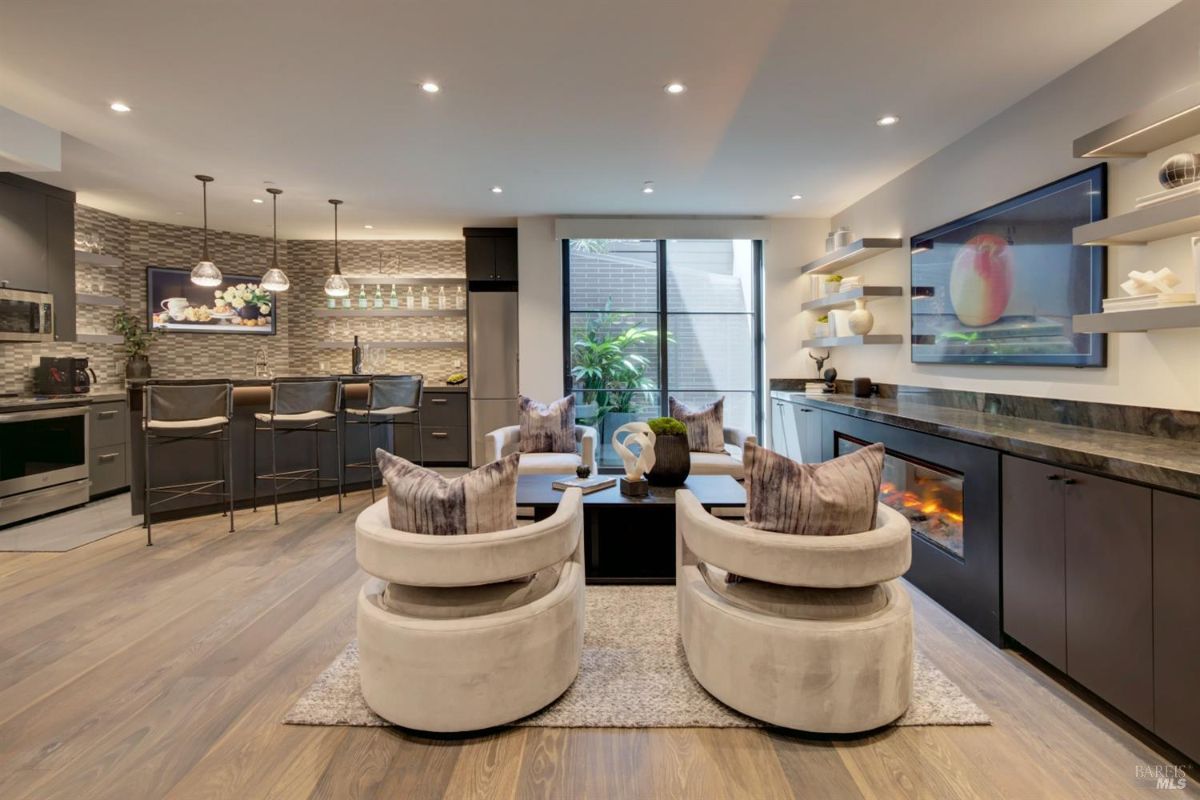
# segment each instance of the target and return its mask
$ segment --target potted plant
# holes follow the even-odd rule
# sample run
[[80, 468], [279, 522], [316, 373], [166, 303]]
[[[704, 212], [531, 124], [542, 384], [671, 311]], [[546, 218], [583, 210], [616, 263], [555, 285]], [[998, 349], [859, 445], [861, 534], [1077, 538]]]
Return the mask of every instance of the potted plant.
[[158, 332], [146, 328], [139, 317], [130, 314], [124, 310], [119, 310], [113, 319], [114, 330], [122, 335], [127, 356], [126, 367], [126, 379], [144, 380], [151, 377], [151, 368], [148, 359], [148, 353], [151, 343], [158, 337]]
[[833, 274], [825, 277], [824, 288], [824, 295], [827, 296], [839, 293], [841, 290], [841, 284], [844, 277], [839, 274]]
[[814, 325], [812, 334], [814, 338], [824, 338], [830, 336], [829, 321], [828, 314], [818, 316]]
[[649, 483], [655, 486], [682, 486], [690, 472], [690, 455], [686, 427], [681, 421], [670, 417], [659, 417], [648, 420], [647, 424], [656, 436], [654, 447], [655, 465], [646, 476]]

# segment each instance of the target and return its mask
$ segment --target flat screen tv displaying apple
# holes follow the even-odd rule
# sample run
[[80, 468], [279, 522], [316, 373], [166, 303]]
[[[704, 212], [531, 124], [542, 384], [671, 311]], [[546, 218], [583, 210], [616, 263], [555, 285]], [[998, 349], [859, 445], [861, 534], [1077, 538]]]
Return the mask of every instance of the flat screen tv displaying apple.
[[1104, 218], [1106, 211], [1106, 165], [1101, 164], [912, 237], [911, 244], [911, 356], [914, 363], [1103, 367], [1106, 363], [1105, 335], [1076, 333], [1072, 326], [1072, 315], [1100, 312], [1105, 291], [1107, 248], [1076, 246], [1072, 244], [1072, 228]]

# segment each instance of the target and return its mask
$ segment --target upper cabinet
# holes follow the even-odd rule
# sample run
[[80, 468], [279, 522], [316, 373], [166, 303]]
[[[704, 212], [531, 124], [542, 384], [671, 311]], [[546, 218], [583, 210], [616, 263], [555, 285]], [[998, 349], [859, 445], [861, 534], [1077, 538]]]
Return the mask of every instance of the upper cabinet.
[[517, 246], [517, 230], [513, 228], [465, 228], [463, 232], [466, 244], [466, 268], [468, 281], [475, 283], [516, 283], [518, 279]]
[[73, 341], [75, 337], [74, 193], [10, 173], [0, 173], [0, 263], [0, 284], [15, 289], [53, 292], [55, 300], [55, 339], [61, 341]]

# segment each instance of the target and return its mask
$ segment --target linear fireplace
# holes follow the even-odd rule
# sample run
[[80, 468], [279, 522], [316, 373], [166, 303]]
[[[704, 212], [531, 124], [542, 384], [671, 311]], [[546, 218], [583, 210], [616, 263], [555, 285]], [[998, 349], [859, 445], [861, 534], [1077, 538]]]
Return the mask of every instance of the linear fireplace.
[[825, 458], [846, 454], [876, 441], [887, 447], [879, 499], [908, 518], [913, 532], [913, 558], [907, 579], [991, 641], [1001, 644], [1000, 561], [999, 452], [928, 434], [827, 411], [822, 416], [822, 444]]

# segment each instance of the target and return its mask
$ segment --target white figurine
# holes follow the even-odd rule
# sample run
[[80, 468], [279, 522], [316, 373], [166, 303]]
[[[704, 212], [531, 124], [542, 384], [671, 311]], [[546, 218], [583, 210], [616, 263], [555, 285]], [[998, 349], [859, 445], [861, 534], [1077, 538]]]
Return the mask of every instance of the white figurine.
[[[655, 462], [655, 453], [654, 448], [656, 436], [645, 422], [630, 422], [615, 430], [612, 437], [612, 446], [623, 461], [626, 480], [632, 482], [641, 480], [645, 474], [653, 469]], [[630, 450], [629, 445], [637, 445], [641, 448], [637, 454]], [[627, 434], [622, 438], [622, 433]]]
[[1121, 289], [1131, 296], [1167, 293], [1180, 283], [1180, 279], [1170, 268], [1162, 268], [1156, 272], [1131, 270], [1126, 281], [1121, 284]]

